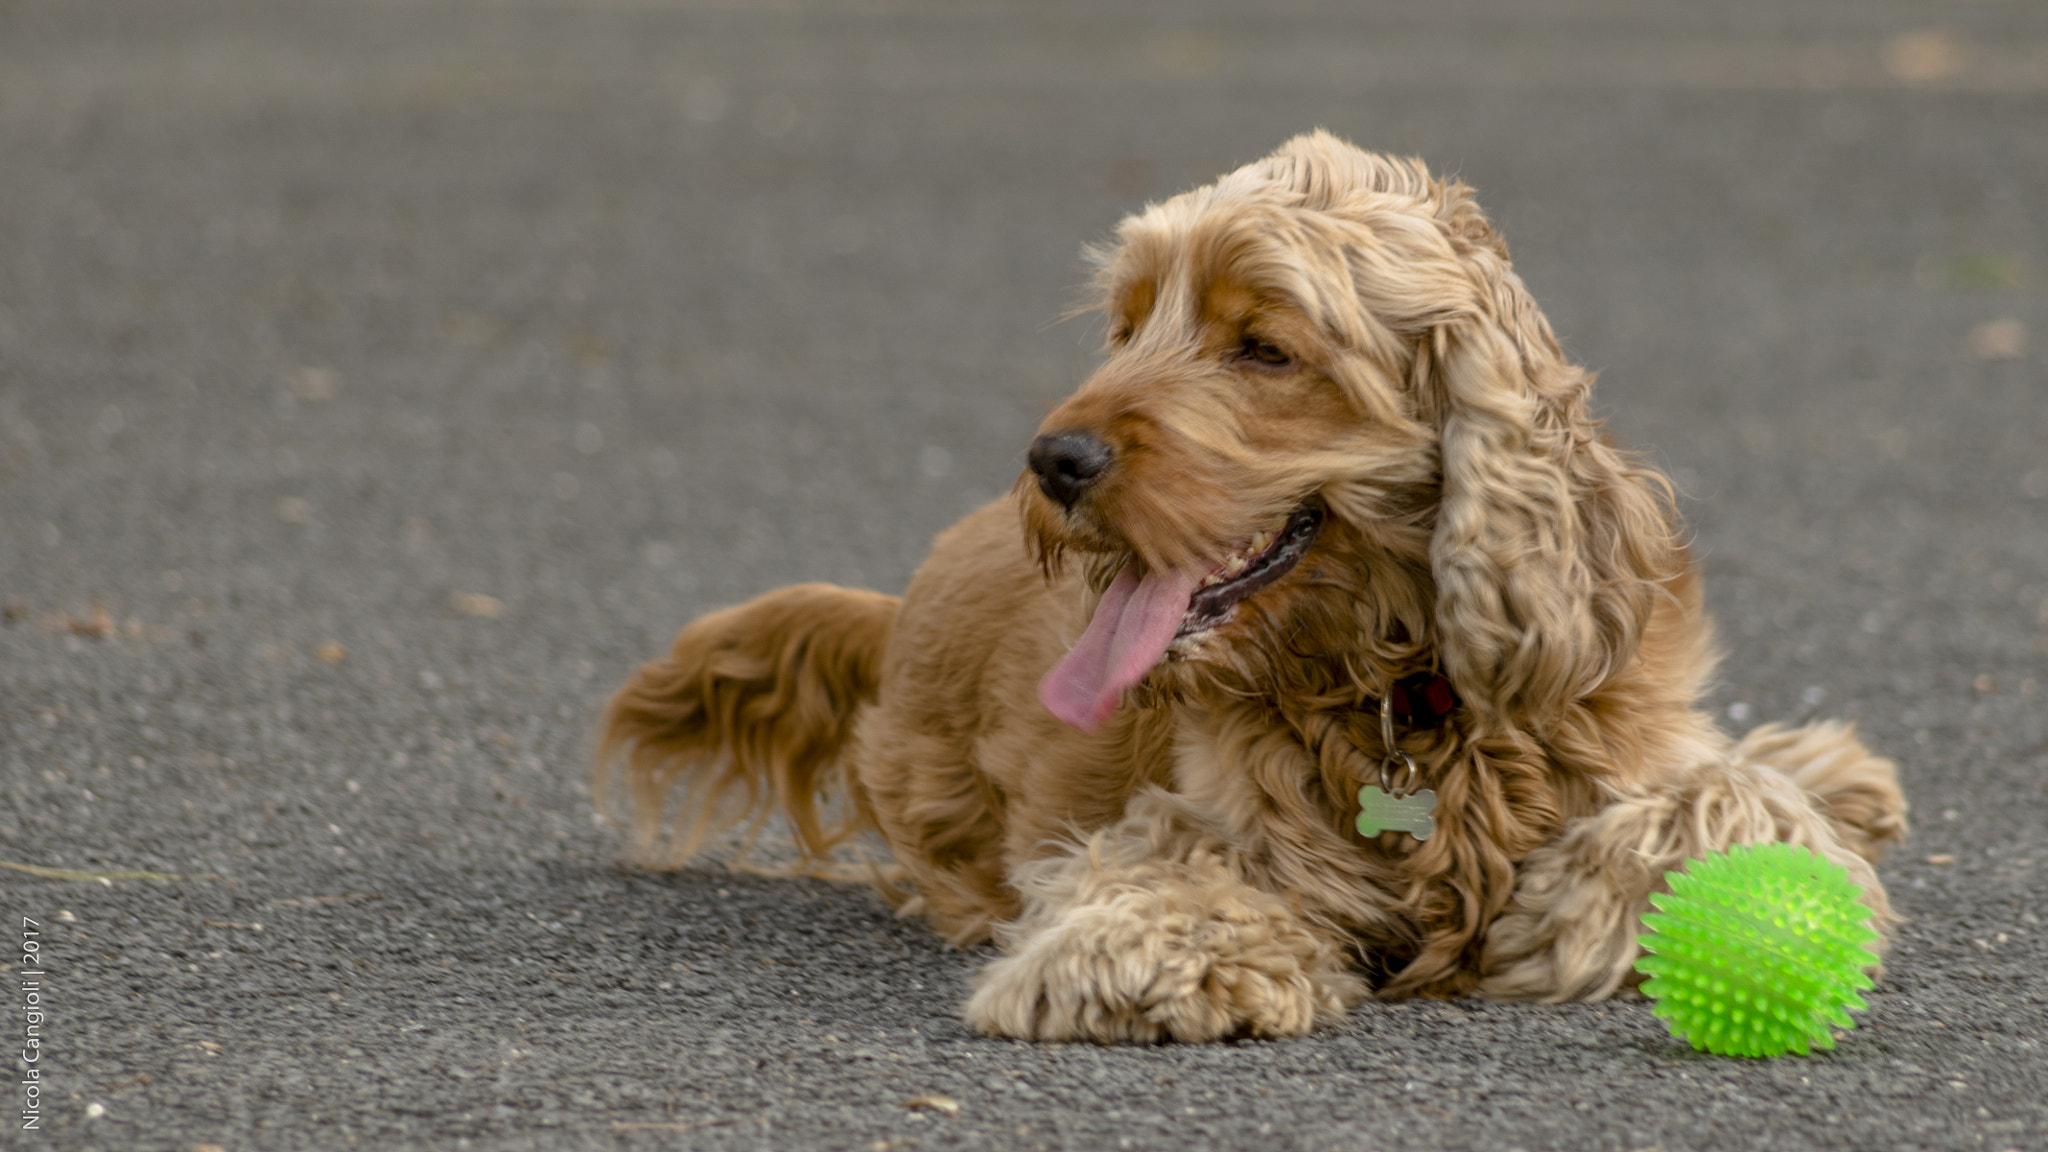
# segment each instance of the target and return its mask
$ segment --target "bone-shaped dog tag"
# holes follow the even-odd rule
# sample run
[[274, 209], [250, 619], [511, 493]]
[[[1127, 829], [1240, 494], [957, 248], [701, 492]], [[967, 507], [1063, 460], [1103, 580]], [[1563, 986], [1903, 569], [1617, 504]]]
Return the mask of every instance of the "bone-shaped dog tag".
[[1390, 795], [1377, 786], [1367, 785], [1361, 788], [1358, 798], [1361, 810], [1356, 822], [1359, 834], [1371, 838], [1385, 831], [1402, 831], [1410, 833], [1419, 841], [1427, 840], [1435, 830], [1433, 815], [1435, 792], [1425, 788], [1399, 797]]

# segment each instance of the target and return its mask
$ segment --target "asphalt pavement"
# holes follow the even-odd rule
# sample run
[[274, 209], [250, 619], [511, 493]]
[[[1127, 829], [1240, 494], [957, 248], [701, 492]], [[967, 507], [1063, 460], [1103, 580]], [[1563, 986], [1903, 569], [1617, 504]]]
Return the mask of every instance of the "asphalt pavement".
[[[0, 915], [38, 958], [0, 968], [0, 1046], [37, 1059], [0, 1100], [0, 1147], [30, 1149], [1446, 1149], [2048, 1149], [2048, 7], [2028, 0], [1503, 0], [1499, 3], [625, 0], [0, 0]], [[596, 708], [694, 614], [800, 579], [900, 590], [936, 530], [1009, 486], [1037, 418], [1088, 370], [1101, 330], [1079, 318], [1080, 248], [1145, 202], [1203, 182], [1318, 124], [1373, 149], [1416, 154], [1474, 184], [1621, 440], [1651, 449], [1680, 482], [1729, 659], [1713, 702], [1735, 729], [1773, 718], [1846, 715], [1901, 766], [1917, 829], [1881, 871], [1908, 922], [1869, 1009], [1830, 1055], [1748, 1062], [1691, 1053], [1640, 1004], [1378, 1003], [1305, 1040], [1134, 1049], [979, 1038], [957, 1016], [974, 964], [857, 888], [697, 869], [661, 876], [618, 869], [619, 832], [594, 818], [586, 764]]]

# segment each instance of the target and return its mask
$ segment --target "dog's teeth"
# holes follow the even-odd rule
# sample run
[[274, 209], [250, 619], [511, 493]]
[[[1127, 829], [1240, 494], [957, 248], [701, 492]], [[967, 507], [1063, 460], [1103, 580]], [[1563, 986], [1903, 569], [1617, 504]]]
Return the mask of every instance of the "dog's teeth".
[[1214, 586], [1223, 582], [1223, 576], [1219, 573], [1212, 573], [1201, 581], [1198, 587], [1203, 588]]
[[1263, 553], [1270, 545], [1275, 537], [1271, 531], [1261, 531], [1253, 536], [1247, 548], [1248, 552], [1254, 555]]
[[1223, 575], [1227, 578], [1234, 577], [1242, 573], [1249, 564], [1243, 557], [1234, 555], [1224, 564]]

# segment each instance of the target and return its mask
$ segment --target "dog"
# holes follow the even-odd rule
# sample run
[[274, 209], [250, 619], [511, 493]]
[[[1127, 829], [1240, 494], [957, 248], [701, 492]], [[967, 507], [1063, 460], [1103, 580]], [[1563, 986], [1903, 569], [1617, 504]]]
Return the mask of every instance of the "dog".
[[1041, 424], [1015, 490], [943, 532], [901, 598], [820, 584], [789, 587], [696, 620], [615, 694], [601, 722], [597, 781], [626, 785], [642, 860], [678, 867], [722, 830], [782, 813], [806, 859], [822, 869], [843, 839], [873, 831], [894, 855], [875, 887], [954, 945], [999, 944], [964, 1009], [985, 1034], [1050, 1041], [1147, 1042], [1295, 1036], [1335, 1020], [1368, 995], [1587, 1001], [1632, 991], [1639, 921], [1667, 869], [1735, 843], [1790, 841], [1848, 869], [1884, 938], [1896, 923], [1872, 864], [1907, 828], [1896, 770], [1838, 722], [1725, 736], [1698, 704], [1717, 657], [1669, 483], [1609, 440], [1587, 410], [1591, 375], [1568, 362], [1468, 186], [1316, 131], [1221, 179], [1133, 214], [1093, 256], [1108, 339], [1103, 364]]

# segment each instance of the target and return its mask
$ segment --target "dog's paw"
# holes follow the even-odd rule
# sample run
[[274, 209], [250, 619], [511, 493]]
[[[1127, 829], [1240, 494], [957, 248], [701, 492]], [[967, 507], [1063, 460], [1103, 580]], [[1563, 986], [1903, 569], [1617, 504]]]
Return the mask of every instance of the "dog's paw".
[[1159, 884], [1117, 884], [1078, 905], [1038, 918], [1038, 929], [1013, 943], [1011, 953], [985, 969], [965, 1013], [969, 1022], [984, 1033], [1027, 1039], [1114, 1042], [1209, 1041], [1238, 1036], [1278, 1037], [1304, 1034], [1320, 1021], [1339, 1017], [1366, 993], [1362, 983], [1345, 971], [1334, 950], [1300, 923], [1277, 898], [1240, 884], [1192, 886], [1170, 882]]

